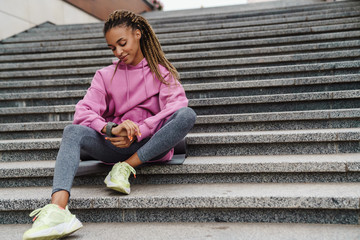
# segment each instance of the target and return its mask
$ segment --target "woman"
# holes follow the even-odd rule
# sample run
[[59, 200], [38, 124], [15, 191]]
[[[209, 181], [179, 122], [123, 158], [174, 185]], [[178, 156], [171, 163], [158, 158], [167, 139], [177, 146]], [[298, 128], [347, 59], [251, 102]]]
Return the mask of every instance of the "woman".
[[184, 90], [178, 80], [178, 72], [165, 57], [157, 38], [148, 22], [142, 17], [128, 11], [114, 11], [109, 17], [104, 26], [104, 33], [108, 46], [119, 60], [112, 65], [97, 71], [85, 96], [76, 106], [73, 125], [67, 126], [64, 130], [63, 138], [56, 161], [51, 202], [52, 203], [34, 211], [29, 216], [35, 216], [32, 228], [24, 233], [23, 239], [52, 239], [67, 236], [82, 227], [81, 223], [67, 208], [73, 180], [81, 159], [97, 159], [106, 163], [115, 164], [105, 179], [107, 187], [126, 194], [130, 193], [129, 175], [135, 172], [135, 167], [147, 162], [167, 162], [173, 157], [173, 147], [186, 136], [195, 123], [196, 115], [192, 109], [187, 107], [188, 103]]

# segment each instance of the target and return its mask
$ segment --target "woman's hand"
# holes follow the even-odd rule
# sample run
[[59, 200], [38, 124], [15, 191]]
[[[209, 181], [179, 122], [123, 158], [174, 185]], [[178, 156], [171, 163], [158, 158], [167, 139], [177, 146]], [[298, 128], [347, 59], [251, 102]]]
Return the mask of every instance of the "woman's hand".
[[109, 138], [111, 137], [106, 137], [106, 140], [109, 140], [115, 147], [122, 148], [128, 148], [135, 140], [134, 138], [131, 142], [130, 139], [126, 136], [122, 137], [115, 137]]
[[112, 129], [112, 134], [118, 136], [123, 136], [124, 134], [124, 130], [125, 130], [130, 141], [132, 141], [135, 137], [136, 136], [141, 136], [141, 134], [138, 125], [133, 122], [130, 120], [126, 120], [116, 127]]
[[121, 148], [126, 148], [130, 146], [135, 140], [136, 135], [137, 136], [141, 136], [141, 134], [139, 128], [135, 123], [130, 120], [125, 120], [125, 121], [116, 127], [115, 126], [112, 130], [112, 134], [117, 136], [115, 137], [106, 137], [106, 139], [110, 141], [114, 146]]

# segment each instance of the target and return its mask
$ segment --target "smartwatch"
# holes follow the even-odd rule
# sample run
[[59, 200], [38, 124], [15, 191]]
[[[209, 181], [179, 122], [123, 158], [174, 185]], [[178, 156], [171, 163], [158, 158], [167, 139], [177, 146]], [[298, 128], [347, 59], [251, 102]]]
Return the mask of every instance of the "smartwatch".
[[112, 134], [112, 128], [116, 127], [117, 126], [119, 125], [117, 124], [112, 122], [108, 122], [106, 126], [106, 135], [109, 137], [114, 137], [116, 136]]

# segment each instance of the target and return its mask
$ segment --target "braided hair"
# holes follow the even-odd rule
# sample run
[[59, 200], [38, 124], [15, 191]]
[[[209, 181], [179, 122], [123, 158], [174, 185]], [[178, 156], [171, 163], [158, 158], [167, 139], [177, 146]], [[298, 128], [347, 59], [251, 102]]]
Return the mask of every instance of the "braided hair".
[[[179, 81], [179, 74], [175, 67], [167, 60], [161, 47], [160, 43], [148, 21], [143, 17], [132, 12], [124, 10], [117, 10], [110, 14], [104, 25], [103, 31], [104, 35], [112, 28], [121, 26], [130, 27], [134, 30], [139, 29], [141, 33], [140, 46], [141, 50], [149, 65], [151, 71], [159, 80], [165, 84], [168, 84], [163, 77], [160, 72], [158, 64], [160, 64], [166, 68], [169, 71], [173, 78]], [[114, 73], [114, 75], [118, 66], [117, 66]]]

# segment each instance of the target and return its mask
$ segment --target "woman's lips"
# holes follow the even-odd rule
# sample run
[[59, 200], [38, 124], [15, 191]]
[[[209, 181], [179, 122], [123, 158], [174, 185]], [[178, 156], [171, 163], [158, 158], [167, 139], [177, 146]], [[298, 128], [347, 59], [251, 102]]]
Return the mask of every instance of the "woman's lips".
[[121, 61], [125, 61], [126, 60], [128, 55], [125, 56], [120, 58]]

